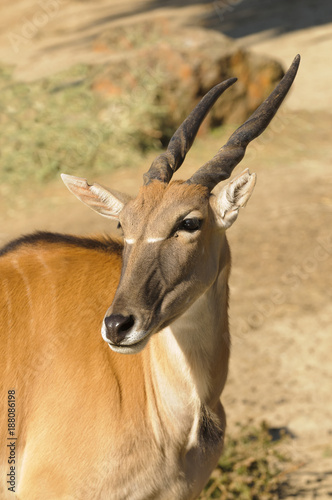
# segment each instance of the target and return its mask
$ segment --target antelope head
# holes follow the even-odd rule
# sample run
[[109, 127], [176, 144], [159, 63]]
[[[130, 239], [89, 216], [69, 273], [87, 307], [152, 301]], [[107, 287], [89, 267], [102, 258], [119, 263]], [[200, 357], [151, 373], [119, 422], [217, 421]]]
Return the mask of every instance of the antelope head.
[[187, 180], [170, 182], [173, 174], [181, 165], [193, 142], [202, 121], [219, 96], [237, 80], [233, 78], [214, 86], [203, 98], [171, 138], [167, 151], [157, 157], [144, 177], [144, 183], [135, 199], [96, 184], [89, 185], [85, 179], [64, 175], [62, 177], [69, 190], [83, 202], [102, 215], [118, 221], [123, 231], [124, 243], [122, 271], [120, 281], [113, 301], [104, 318], [101, 335], [114, 351], [125, 353], [136, 353], [143, 349], [152, 335], [170, 324], [184, 313], [213, 283], [222, 269], [223, 261], [220, 256], [225, 249], [225, 230], [230, 227], [237, 218], [239, 210], [249, 199], [255, 184], [255, 175], [246, 170], [224, 186], [220, 183], [229, 178], [234, 168], [243, 158], [248, 144], [262, 133], [276, 113], [292, 84], [301, 59], [297, 55], [290, 68], [275, 89], [245, 123], [236, 130], [218, 153]]

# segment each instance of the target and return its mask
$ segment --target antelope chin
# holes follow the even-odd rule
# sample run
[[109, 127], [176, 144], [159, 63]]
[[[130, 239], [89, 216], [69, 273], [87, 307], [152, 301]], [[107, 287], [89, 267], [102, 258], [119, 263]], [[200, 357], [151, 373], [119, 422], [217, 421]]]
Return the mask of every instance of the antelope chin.
[[140, 352], [144, 349], [148, 342], [150, 337], [150, 334], [146, 334], [142, 339], [135, 343], [129, 344], [116, 345], [108, 341], [107, 342], [108, 345], [112, 351], [123, 354], [136, 354]]

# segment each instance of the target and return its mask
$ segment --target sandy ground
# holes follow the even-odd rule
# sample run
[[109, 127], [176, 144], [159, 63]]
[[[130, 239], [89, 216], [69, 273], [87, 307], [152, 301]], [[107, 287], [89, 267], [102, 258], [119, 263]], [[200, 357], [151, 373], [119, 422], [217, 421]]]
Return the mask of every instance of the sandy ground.
[[[30, 0], [2, 1], [0, 60], [15, 64], [17, 78], [32, 79], [80, 60], [92, 60], [91, 42], [101, 28], [146, 17], [164, 16], [179, 24], [202, 25], [225, 32], [254, 51], [271, 54], [288, 66], [295, 54], [301, 52], [302, 63], [295, 85], [274, 126], [252, 145], [243, 166], [258, 173], [258, 183], [252, 199], [229, 234], [233, 258], [230, 310], [233, 342], [233, 351], [229, 380], [223, 397], [230, 431], [234, 431], [236, 422], [266, 420], [271, 427], [288, 429], [293, 436], [286, 449], [294, 461], [285, 477], [290, 485], [286, 498], [327, 499], [332, 497], [332, 326], [332, 156], [331, 141], [332, 67], [331, 63], [332, 41], [331, 2], [277, 2], [260, 2], [260, 9], [257, 0], [204, 2], [139, 2], [135, 0], [121, 2], [60, 2], [57, 13], [15, 53], [12, 33], [21, 33], [23, 24], [32, 20], [40, 6]], [[17, 193], [10, 207], [3, 207], [0, 241], [4, 242], [23, 232], [40, 229], [85, 233], [114, 230], [109, 224], [71, 198], [59, 181], [42, 190], [28, 186], [24, 195]], [[198, 140], [179, 176], [188, 176], [218, 149], [226, 138], [206, 137]], [[149, 162], [136, 168], [114, 173], [98, 180], [119, 190], [135, 193]]]

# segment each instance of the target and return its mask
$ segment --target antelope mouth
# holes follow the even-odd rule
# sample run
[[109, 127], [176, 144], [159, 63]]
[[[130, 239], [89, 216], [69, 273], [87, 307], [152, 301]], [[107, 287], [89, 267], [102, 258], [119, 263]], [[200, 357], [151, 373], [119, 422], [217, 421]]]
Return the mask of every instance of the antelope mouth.
[[135, 338], [129, 338], [133, 335], [129, 335], [127, 339], [124, 339], [120, 344], [116, 344], [111, 341], [105, 336], [102, 331], [102, 336], [112, 351], [119, 353], [126, 354], [135, 354], [143, 350], [147, 344], [151, 335], [151, 332], [148, 333], [144, 332], [136, 332]]
[[108, 341], [108, 344], [112, 351], [119, 353], [126, 354], [135, 354], [142, 351], [148, 342], [149, 338], [149, 335], [146, 335], [144, 338], [133, 344], [127, 344], [115, 345]]

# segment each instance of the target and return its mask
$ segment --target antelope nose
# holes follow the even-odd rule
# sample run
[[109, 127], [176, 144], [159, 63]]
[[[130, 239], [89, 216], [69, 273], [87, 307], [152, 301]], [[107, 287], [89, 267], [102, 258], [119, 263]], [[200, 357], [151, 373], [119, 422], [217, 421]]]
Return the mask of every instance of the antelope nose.
[[105, 317], [104, 322], [106, 329], [106, 336], [108, 340], [118, 346], [125, 338], [133, 326], [135, 322], [135, 318], [131, 315], [127, 316], [124, 316], [120, 314], [112, 314], [109, 316]]

